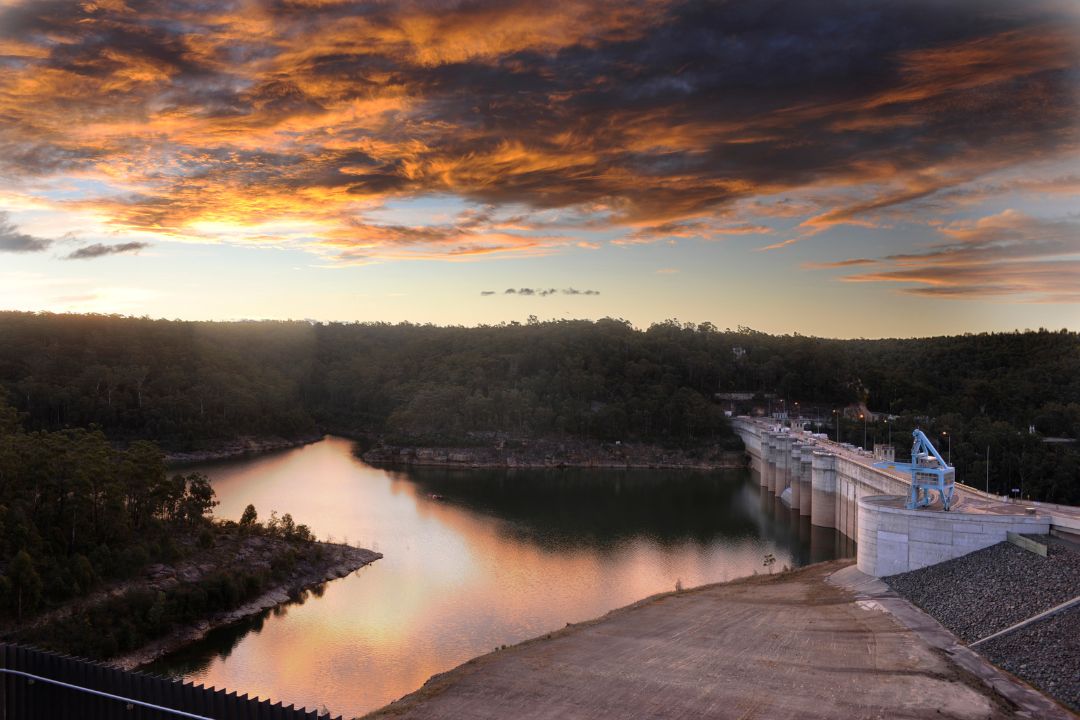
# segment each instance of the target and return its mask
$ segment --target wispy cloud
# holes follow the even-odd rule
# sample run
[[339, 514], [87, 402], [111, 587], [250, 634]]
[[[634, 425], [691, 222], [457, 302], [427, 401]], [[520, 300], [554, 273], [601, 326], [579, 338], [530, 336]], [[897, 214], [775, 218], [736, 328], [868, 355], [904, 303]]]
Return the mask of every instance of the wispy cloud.
[[814, 270], [846, 268], [860, 266], [875, 265], [880, 261], [866, 258], [850, 258], [836, 261], [816, 262], [805, 262], [800, 266], [804, 269]]
[[17, 226], [11, 222], [9, 213], [0, 210], [0, 252], [23, 253], [32, 253], [46, 251], [54, 242], [50, 239], [37, 237], [21, 232]]
[[112, 245], [106, 245], [98, 243], [79, 248], [64, 257], [65, 259], [72, 260], [80, 260], [93, 259], [112, 255], [137, 253], [150, 245], [148, 243], [140, 242], [129, 242]]
[[575, 243], [573, 236], [540, 232], [544, 228], [519, 220], [514, 220], [512, 230], [504, 229], [506, 223], [491, 212], [468, 210], [458, 214], [453, 222], [423, 225], [400, 225], [373, 223], [355, 217], [348, 220], [339, 228], [327, 231], [318, 243], [319, 248], [338, 253], [333, 255], [338, 261], [347, 263], [359, 258], [378, 258], [399, 260], [420, 259], [449, 259], [466, 260], [478, 257], [495, 257], [509, 255], [542, 255]]
[[698, 238], [704, 240], [719, 240], [726, 236], [766, 234], [772, 232], [772, 228], [766, 225], [747, 223], [726, 223], [708, 220], [691, 220], [687, 221], [675, 221], [642, 227], [617, 240], [616, 244], [643, 244], [682, 238]]
[[[939, 229], [945, 240], [922, 252], [889, 255], [880, 260], [882, 268], [843, 277], [848, 282], [898, 284], [903, 293], [940, 298], [999, 298], [1030, 302], [1063, 303], [1080, 303], [1080, 221], [1034, 218], [1014, 210], [1005, 211], [973, 221], [955, 222]], [[850, 264], [869, 264], [861, 259]]]
[[[590, 289], [580, 290], [573, 288], [558, 289], [552, 288], [507, 288], [501, 295], [532, 297], [530, 296], [546, 297], [559, 294], [564, 295], [578, 295], [591, 296], [600, 295], [599, 291]], [[486, 290], [488, 291], [481, 291], [481, 296], [492, 296], [496, 294], [495, 291]]]

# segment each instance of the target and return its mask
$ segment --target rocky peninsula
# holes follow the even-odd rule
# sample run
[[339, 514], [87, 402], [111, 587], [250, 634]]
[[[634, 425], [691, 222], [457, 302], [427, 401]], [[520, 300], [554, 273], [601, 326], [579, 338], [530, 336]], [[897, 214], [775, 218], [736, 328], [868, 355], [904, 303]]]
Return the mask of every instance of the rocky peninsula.
[[[381, 553], [341, 544], [320, 542], [316, 545], [322, 552], [318, 560], [299, 563], [286, 580], [277, 583], [258, 596], [233, 609], [215, 613], [200, 621], [179, 628], [167, 635], [151, 642], [137, 650], [112, 659], [111, 663], [124, 669], [135, 669], [201, 639], [213, 629], [230, 625], [269, 609], [289, 602], [306, 590], [332, 580], [344, 577], [382, 557]], [[150, 572], [154, 574], [151, 583], [160, 587], [177, 583], [177, 569], [155, 565]], [[198, 580], [211, 569], [206, 565], [189, 565], [179, 571], [187, 581]], [[268, 563], [257, 545], [241, 560], [265, 565]]]
[[[205, 534], [197, 538], [179, 538], [180, 557], [174, 562], [149, 564], [130, 578], [99, 587], [87, 595], [50, 610], [19, 626], [0, 628], [0, 633], [21, 642], [78, 655], [88, 655], [128, 670], [141, 666], [200, 639], [215, 628], [226, 626], [297, 598], [305, 590], [347, 575], [383, 557], [381, 553], [348, 545], [282, 535], [259, 525], [248, 529], [226, 522], [215, 527], [210, 542]], [[117, 638], [106, 645], [87, 640], [86, 633]]]

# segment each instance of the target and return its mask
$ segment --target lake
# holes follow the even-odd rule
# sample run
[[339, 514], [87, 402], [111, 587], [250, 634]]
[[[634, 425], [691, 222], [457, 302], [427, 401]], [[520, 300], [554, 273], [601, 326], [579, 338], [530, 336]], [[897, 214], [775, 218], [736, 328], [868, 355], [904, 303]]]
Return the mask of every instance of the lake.
[[309, 526], [319, 538], [345, 541], [382, 552], [386, 557], [297, 601], [239, 624], [212, 632], [207, 638], [148, 667], [149, 671], [185, 676], [205, 684], [349, 716], [366, 713], [420, 687], [432, 675], [450, 669], [479, 654], [588, 619], [656, 593], [765, 572], [764, 557], [774, 555], [773, 571], [853, 554], [851, 541], [831, 530], [814, 527], [760, 488], [752, 471], [382, 469], [355, 458], [350, 440], [332, 437], [305, 447], [247, 459], [191, 467], [210, 476], [219, 499], [215, 516], [237, 520], [250, 502], [265, 522], [273, 509]]

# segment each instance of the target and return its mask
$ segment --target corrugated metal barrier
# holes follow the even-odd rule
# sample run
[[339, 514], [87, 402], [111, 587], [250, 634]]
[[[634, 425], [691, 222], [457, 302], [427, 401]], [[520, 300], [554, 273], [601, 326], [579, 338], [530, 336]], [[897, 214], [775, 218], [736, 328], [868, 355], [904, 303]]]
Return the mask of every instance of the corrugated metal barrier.
[[222, 689], [208, 688], [185, 681], [117, 669], [104, 664], [12, 644], [0, 644], [0, 720], [233, 720], [340, 720], [318, 712], [249, 697]]

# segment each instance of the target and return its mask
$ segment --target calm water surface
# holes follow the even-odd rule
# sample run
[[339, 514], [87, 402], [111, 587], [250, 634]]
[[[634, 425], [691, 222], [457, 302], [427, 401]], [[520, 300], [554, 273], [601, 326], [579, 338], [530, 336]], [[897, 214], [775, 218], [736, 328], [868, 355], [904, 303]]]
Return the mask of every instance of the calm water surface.
[[767, 552], [776, 556], [775, 570], [851, 554], [851, 543], [834, 532], [811, 526], [762, 490], [749, 471], [693, 472], [592, 470], [536, 471], [385, 470], [370, 466], [352, 456], [350, 441], [333, 437], [302, 448], [247, 460], [204, 465], [194, 469], [210, 475], [220, 503], [215, 515], [238, 520], [247, 503], [253, 503], [264, 521], [274, 509], [310, 526], [319, 535], [384, 552], [385, 558], [294, 603], [209, 635], [205, 640], [148, 667], [149, 671], [183, 675], [206, 684], [351, 716], [370, 711], [420, 687], [426, 679], [487, 651], [594, 617], [657, 592], [735, 578], [760, 571]]

